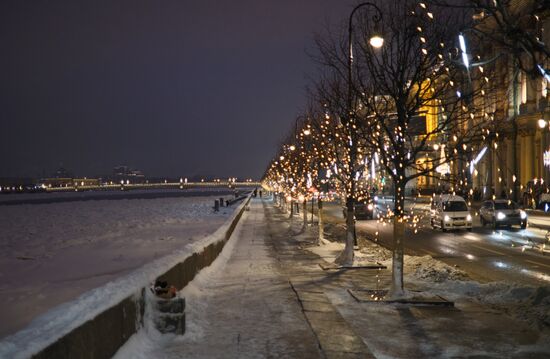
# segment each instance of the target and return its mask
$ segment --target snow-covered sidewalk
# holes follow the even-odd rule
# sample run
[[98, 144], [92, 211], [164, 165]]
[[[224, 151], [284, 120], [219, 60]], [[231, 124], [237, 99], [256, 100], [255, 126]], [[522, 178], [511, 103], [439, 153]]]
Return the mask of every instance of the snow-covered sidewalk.
[[186, 333], [182, 338], [169, 335], [162, 336], [148, 325], [131, 339], [117, 354], [115, 358], [246, 358], [274, 357], [314, 358], [320, 356], [316, 340], [307, 323], [295, 294], [287, 279], [280, 271], [278, 262], [271, 253], [266, 242], [268, 239], [267, 224], [260, 199], [251, 200], [250, 211], [245, 211], [230, 240], [212, 266], [202, 271], [181, 293], [186, 299]]

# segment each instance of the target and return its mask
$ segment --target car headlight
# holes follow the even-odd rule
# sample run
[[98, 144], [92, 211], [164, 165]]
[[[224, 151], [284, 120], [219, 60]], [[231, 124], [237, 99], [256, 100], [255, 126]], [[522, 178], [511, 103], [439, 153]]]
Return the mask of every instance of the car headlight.
[[367, 207], [369, 211], [372, 211], [374, 207], [373, 206], [372, 204], [368, 204], [368, 206]]
[[447, 222], [448, 222], [452, 219], [447, 215], [444, 216], [444, 221]]
[[469, 213], [466, 217], [466, 219], [469, 223], [470, 222], [472, 221], [472, 217]]
[[521, 219], [526, 219], [527, 217], [527, 213], [525, 211], [521, 210], [520, 211], [520, 215]]
[[498, 220], [502, 220], [506, 218], [506, 215], [504, 213], [500, 212], [497, 213], [497, 218]]

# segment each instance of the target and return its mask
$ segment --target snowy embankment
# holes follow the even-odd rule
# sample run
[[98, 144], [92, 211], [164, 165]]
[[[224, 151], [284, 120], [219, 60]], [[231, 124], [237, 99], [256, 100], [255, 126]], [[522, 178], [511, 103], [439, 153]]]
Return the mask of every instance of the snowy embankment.
[[1, 292], [6, 304], [2, 309], [2, 322], [10, 324], [10, 317], [17, 317], [18, 311], [33, 310], [40, 306], [40, 301], [46, 302], [43, 312], [58, 304], [59, 290], [74, 301], [57, 306], [35, 319], [23, 330], [4, 339], [0, 344], [0, 357], [28, 357], [58, 338], [125, 298], [138, 293], [154, 279], [187, 256], [224, 236], [232, 218], [237, 214], [230, 208], [214, 214], [212, 207], [214, 197], [195, 197], [190, 199], [170, 198], [148, 200], [98, 201], [0, 207], [0, 223], [2, 234], [0, 244], [0, 272], [2, 277]]
[[[458, 305], [469, 302], [485, 305], [500, 311], [525, 322], [535, 330], [545, 332], [550, 335], [550, 286], [533, 287], [504, 282], [481, 283], [471, 280], [467, 274], [458, 268], [448, 265], [429, 256], [411, 256], [405, 255], [404, 262], [405, 285], [409, 290], [420, 291], [426, 294], [434, 294], [456, 302]], [[355, 251], [355, 260], [354, 264], [359, 266], [366, 263], [376, 261], [391, 269], [391, 252], [375, 244], [371, 244], [359, 251]], [[307, 248], [327, 261], [332, 262], [337, 254], [343, 249], [344, 245], [340, 243], [327, 241], [324, 246]]]

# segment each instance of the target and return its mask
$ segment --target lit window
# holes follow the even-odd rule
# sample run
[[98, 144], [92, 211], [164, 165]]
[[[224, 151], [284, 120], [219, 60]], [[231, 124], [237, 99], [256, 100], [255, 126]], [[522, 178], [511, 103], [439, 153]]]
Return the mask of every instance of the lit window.
[[523, 72], [521, 72], [521, 103], [524, 104], [527, 102], [527, 77], [525, 73]]

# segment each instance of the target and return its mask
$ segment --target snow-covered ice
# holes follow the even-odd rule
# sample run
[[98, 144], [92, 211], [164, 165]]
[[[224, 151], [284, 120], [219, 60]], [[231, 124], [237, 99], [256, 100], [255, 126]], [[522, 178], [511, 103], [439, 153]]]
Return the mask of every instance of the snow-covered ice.
[[[77, 297], [83, 293], [129, 273], [149, 262], [181, 249], [215, 231], [233, 212], [233, 208], [222, 207], [220, 212], [214, 213], [212, 208], [215, 199], [221, 196], [218, 191], [213, 191], [211, 196], [170, 198], [101, 200], [39, 204], [28, 204], [0, 206], [0, 295], [4, 302], [0, 309], [0, 338], [12, 333], [27, 325], [33, 318], [55, 306]], [[67, 193], [60, 197], [72, 196]]]

